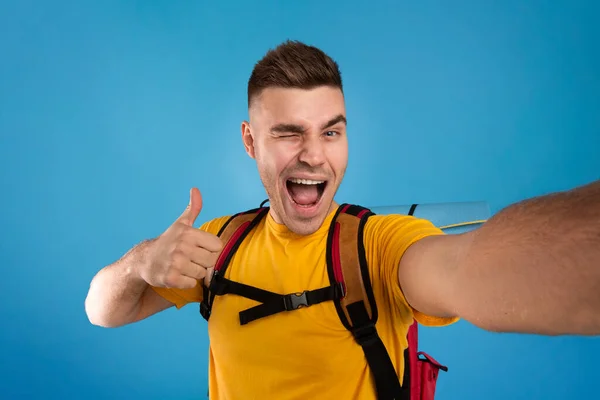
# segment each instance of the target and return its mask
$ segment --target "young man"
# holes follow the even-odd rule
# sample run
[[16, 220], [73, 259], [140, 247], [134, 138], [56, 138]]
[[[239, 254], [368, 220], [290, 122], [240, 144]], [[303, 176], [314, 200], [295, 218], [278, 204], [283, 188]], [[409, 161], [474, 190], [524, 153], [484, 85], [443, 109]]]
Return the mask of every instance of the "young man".
[[[403, 351], [407, 345], [406, 334], [413, 317], [426, 326], [443, 326], [462, 318], [486, 330], [502, 332], [525, 332], [549, 335], [568, 334], [594, 335], [600, 333], [600, 182], [596, 182], [580, 188], [524, 201], [504, 209], [475, 231], [459, 235], [445, 235], [428, 221], [401, 215], [373, 216], [366, 221], [363, 240], [375, 299], [379, 309], [378, 332], [391, 357], [399, 377], [403, 377]], [[242, 138], [247, 154], [255, 160], [270, 202], [270, 211], [242, 242], [228, 269], [228, 279], [278, 293], [294, 293], [329, 285], [325, 256], [328, 227], [338, 206], [334, 199], [348, 162], [346, 119], [342, 82], [337, 64], [319, 49], [296, 42], [286, 42], [268, 53], [255, 67], [248, 84], [249, 121], [242, 123]], [[361, 348], [341, 324], [331, 301], [286, 313], [281, 313], [241, 326], [237, 314], [257, 303], [241, 296], [224, 295], [215, 300], [208, 326], [210, 338], [210, 385], [212, 398], [234, 399], [249, 398], [356, 398], [365, 399], [376, 398], [371, 375]], [[137, 322], [174, 305], [178, 308], [203, 299], [202, 281], [207, 285], [223, 244], [217, 234], [229, 217], [217, 218], [196, 229], [192, 227], [202, 208], [201, 193], [193, 188], [187, 209], [164, 233], [133, 248], [117, 262], [102, 269], [92, 281], [85, 307], [91, 323], [108, 328]]]

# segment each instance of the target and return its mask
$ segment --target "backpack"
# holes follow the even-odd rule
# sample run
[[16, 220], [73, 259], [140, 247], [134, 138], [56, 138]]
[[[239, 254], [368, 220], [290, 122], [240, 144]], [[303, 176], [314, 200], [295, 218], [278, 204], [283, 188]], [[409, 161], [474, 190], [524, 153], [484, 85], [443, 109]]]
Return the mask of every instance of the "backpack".
[[[362, 348], [373, 377], [378, 400], [433, 400], [439, 371], [448, 371], [447, 367], [438, 363], [435, 359], [418, 349], [418, 325], [415, 319], [407, 332], [408, 346], [404, 353], [405, 367], [402, 387], [384, 344], [377, 333], [376, 324], [378, 315], [370, 280], [363, 242], [363, 228], [368, 218], [374, 214], [371, 210], [357, 205], [341, 204], [335, 214], [329, 228], [327, 243], [326, 258], [330, 286], [300, 293], [280, 294], [225, 279], [225, 273], [231, 259], [245, 237], [268, 213], [269, 207], [260, 207], [233, 215], [220, 230], [218, 234], [225, 244], [215, 265], [210, 287], [203, 286], [203, 299], [200, 305], [200, 313], [208, 322], [215, 296], [234, 294], [255, 300], [261, 304], [239, 312], [240, 325], [284, 311], [290, 311], [327, 301], [332, 301], [342, 324], [349, 330]], [[409, 215], [415, 211], [412, 206]]]

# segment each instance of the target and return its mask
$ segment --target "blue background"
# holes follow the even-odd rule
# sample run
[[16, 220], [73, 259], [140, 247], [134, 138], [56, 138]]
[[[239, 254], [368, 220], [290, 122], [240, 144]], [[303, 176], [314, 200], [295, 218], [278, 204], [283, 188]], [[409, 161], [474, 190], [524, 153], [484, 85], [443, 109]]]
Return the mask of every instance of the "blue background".
[[[135, 325], [109, 331], [89, 324], [84, 311], [84, 299], [92, 276], [139, 241], [160, 234], [186, 207], [190, 186], [200, 187], [206, 204], [197, 222], [256, 206], [265, 196], [252, 160], [244, 154], [239, 127], [246, 114], [246, 83], [254, 63], [271, 47], [290, 37], [320, 46], [340, 63], [345, 83], [350, 140], [350, 164], [337, 200], [376, 206], [413, 203], [487, 200], [493, 212], [522, 199], [586, 183], [600, 176], [600, 29], [597, 18], [600, 7], [592, 1], [478, 1], [362, 2], [358, 1], [236, 2], [166, 1], [22, 1], [0, 2], [0, 263], [1, 267], [0, 398], [28, 398], [127, 399], [205, 398], [208, 348], [206, 327], [195, 305], [168, 311]], [[462, 321], [450, 328], [422, 330], [422, 347], [451, 368], [439, 381], [439, 399], [530, 399], [589, 398], [597, 390], [599, 339], [491, 334]]]

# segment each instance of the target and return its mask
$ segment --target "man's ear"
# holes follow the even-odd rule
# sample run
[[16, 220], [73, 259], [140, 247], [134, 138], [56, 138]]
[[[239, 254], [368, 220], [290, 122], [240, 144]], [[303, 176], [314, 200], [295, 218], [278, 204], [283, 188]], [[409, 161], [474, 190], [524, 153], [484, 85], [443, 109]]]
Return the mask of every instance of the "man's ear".
[[251, 131], [250, 123], [248, 121], [244, 121], [241, 126], [242, 139], [244, 144], [245, 149], [247, 153], [250, 157], [254, 159], [255, 157], [254, 139], [253, 135]]

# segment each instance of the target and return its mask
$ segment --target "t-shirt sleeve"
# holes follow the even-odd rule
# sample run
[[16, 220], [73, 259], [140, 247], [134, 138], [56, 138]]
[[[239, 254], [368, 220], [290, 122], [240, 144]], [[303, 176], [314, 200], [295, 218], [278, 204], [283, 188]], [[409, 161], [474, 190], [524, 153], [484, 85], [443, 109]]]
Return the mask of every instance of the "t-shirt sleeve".
[[[175, 305], [177, 310], [190, 303], [198, 303], [202, 301], [203, 293], [202, 284], [199, 280], [195, 287], [190, 289], [182, 289], [172, 288], [156, 287], [152, 286], [153, 290], [162, 297]], [[229, 218], [230, 217], [226, 216], [211, 220], [203, 224], [199, 229], [216, 235]]]
[[400, 304], [412, 310], [415, 319], [421, 324], [427, 326], [445, 326], [456, 322], [459, 318], [445, 318], [428, 315], [413, 308], [407, 301], [402, 291], [398, 276], [400, 262], [403, 255], [410, 246], [419, 240], [432, 235], [443, 235], [443, 232], [429, 221], [411, 216], [401, 215], [376, 215], [369, 218], [365, 226], [364, 243], [371, 270], [371, 275], [380, 280], [395, 304]]

